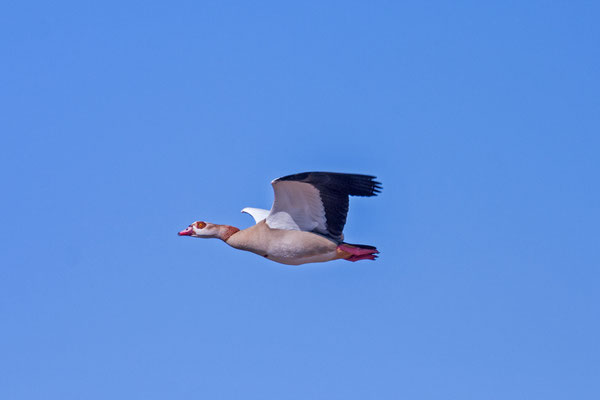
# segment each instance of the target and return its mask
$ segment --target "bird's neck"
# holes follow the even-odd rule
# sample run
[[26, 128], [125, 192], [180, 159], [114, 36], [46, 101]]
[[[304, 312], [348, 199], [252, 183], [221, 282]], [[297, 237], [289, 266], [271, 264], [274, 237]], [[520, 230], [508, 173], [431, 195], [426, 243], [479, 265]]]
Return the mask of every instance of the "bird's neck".
[[219, 233], [218, 238], [226, 242], [228, 241], [231, 236], [240, 231], [240, 229], [239, 228], [227, 225], [220, 225]]

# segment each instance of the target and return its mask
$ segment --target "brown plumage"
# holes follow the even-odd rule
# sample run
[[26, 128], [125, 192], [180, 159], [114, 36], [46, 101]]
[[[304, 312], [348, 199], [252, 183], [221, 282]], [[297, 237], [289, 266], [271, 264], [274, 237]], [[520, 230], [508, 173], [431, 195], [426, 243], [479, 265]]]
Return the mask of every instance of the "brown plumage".
[[292, 175], [277, 179], [272, 182], [275, 193], [274, 205], [270, 211], [253, 208], [246, 208], [242, 211], [251, 214], [256, 220], [256, 225], [243, 230], [227, 225], [220, 225], [197, 221], [179, 233], [179, 235], [206, 238], [218, 238], [235, 248], [251, 252], [280, 263], [293, 265], [342, 259], [353, 261], [376, 259], [377, 250], [374, 246], [344, 244], [342, 231], [346, 221], [349, 195], [366, 196], [374, 196], [381, 191], [381, 183], [374, 181], [374, 176], [320, 172], [309, 172]]

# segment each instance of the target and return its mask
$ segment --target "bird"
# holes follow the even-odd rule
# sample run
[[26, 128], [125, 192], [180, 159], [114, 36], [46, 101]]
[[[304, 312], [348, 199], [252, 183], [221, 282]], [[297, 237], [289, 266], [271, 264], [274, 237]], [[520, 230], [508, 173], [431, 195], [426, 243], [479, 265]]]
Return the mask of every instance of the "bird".
[[271, 210], [249, 207], [243, 208], [242, 212], [251, 215], [256, 224], [242, 231], [235, 226], [215, 224], [203, 221], [195, 221], [177, 235], [199, 238], [219, 238], [233, 248], [254, 253], [275, 262], [288, 265], [299, 265], [307, 263], [327, 262], [340, 259], [354, 262], [362, 260], [376, 260], [379, 252], [375, 246], [348, 243], [344, 241], [343, 229], [346, 222], [349, 205], [349, 196], [372, 197], [381, 192], [382, 186], [375, 176], [367, 175], [330, 172], [304, 172], [277, 178], [271, 182], [274, 192], [274, 200]]

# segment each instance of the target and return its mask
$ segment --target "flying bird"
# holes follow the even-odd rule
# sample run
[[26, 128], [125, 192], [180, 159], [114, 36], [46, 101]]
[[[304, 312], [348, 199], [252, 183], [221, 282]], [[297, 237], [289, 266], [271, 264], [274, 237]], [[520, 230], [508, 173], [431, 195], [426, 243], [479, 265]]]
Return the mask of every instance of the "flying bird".
[[343, 259], [348, 261], [375, 260], [379, 252], [374, 246], [344, 243], [343, 229], [345, 225], [349, 206], [349, 196], [374, 196], [381, 191], [381, 183], [374, 180], [375, 176], [326, 172], [305, 172], [275, 179], [271, 182], [275, 197], [271, 210], [247, 207], [241, 211], [250, 214], [254, 219], [256, 224], [244, 230], [231, 226], [214, 224], [198, 220], [177, 234], [180, 236], [187, 236], [201, 238], [218, 238], [234, 248], [251, 252], [282, 264], [294, 265]]

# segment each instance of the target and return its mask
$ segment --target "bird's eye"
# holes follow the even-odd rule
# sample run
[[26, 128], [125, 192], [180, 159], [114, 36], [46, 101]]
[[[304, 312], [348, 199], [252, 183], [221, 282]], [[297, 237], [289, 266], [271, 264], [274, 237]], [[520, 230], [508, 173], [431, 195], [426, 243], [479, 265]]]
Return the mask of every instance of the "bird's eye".
[[198, 229], [202, 229], [207, 225], [203, 222], [199, 221], [197, 223], [196, 221], [196, 226]]

